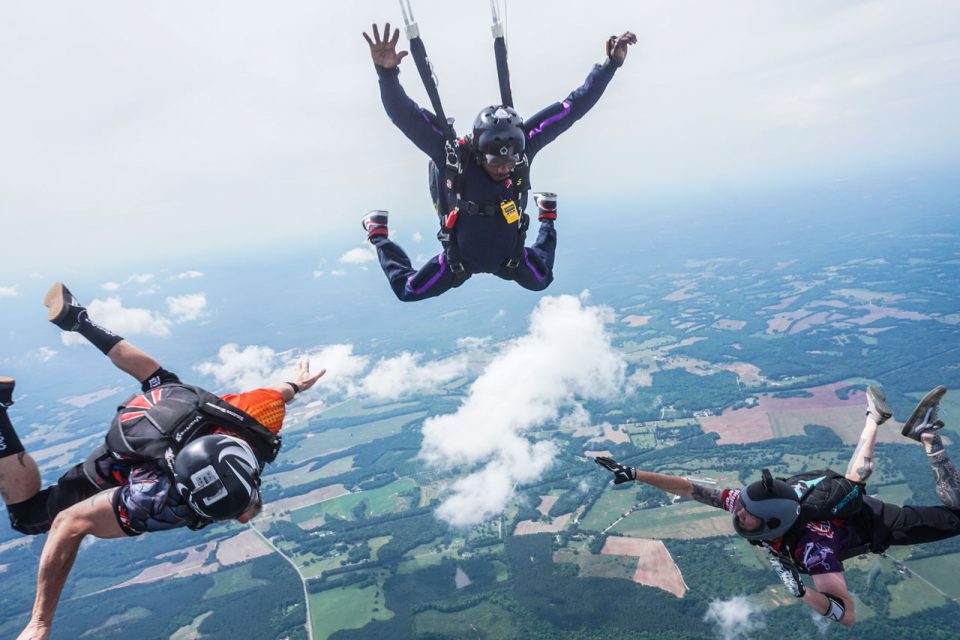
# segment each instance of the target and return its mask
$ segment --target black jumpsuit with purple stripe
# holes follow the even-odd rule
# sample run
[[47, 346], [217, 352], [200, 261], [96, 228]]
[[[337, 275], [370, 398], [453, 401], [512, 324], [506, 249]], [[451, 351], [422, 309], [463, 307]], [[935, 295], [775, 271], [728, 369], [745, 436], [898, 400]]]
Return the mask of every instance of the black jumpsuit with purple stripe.
[[[505, 268], [506, 262], [515, 254], [519, 222], [509, 224], [503, 216], [464, 215], [462, 211], [454, 229], [466, 275], [474, 273], [491, 273], [505, 279], [516, 280], [521, 287], [536, 291], [544, 290], [552, 282], [556, 235], [553, 221], [542, 221], [536, 243], [524, 248], [519, 267], [514, 270]], [[612, 77], [616, 67], [608, 62], [594, 67], [582, 86], [571, 92], [563, 102], [553, 104], [525, 121], [526, 157], [531, 164], [537, 153], [569, 128], [595, 105]], [[465, 281], [464, 277], [457, 278], [451, 271], [442, 251], [418, 270], [414, 269], [407, 254], [393, 241], [385, 237], [374, 237], [374, 241], [381, 265], [400, 301], [415, 301], [437, 296]], [[437, 120], [433, 114], [417, 105], [404, 91], [399, 81], [399, 69], [377, 67], [382, 101], [392, 122], [440, 168], [445, 165], [445, 137], [433, 123]], [[477, 162], [470, 161], [464, 169], [462, 199], [485, 205], [498, 205], [513, 198], [509, 177], [507, 181], [494, 181]], [[440, 189], [439, 211], [450, 211], [446, 190]]]

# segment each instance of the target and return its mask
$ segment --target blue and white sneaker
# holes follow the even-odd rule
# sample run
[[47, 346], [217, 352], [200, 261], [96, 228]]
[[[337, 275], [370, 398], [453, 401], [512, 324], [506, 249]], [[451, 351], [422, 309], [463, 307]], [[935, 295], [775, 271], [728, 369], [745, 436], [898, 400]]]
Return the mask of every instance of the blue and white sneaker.
[[907, 437], [921, 442], [921, 436], [925, 431], [938, 430], [944, 426], [943, 422], [939, 420], [939, 402], [947, 391], [946, 386], [938, 386], [923, 397], [903, 426], [902, 434]]

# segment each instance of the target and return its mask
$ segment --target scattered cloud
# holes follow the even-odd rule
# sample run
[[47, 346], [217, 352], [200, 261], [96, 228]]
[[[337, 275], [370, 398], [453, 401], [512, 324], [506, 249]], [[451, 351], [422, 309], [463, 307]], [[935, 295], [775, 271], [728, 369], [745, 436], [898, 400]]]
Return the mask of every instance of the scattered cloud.
[[194, 279], [202, 277], [205, 275], [204, 273], [199, 271], [193, 270], [188, 270], [177, 274], [171, 279], [179, 280], [190, 279]]
[[320, 270], [315, 270], [313, 271], [313, 275], [314, 279], [322, 277], [324, 275], [324, 271]]
[[613, 311], [606, 307], [584, 305], [576, 296], [543, 297], [531, 315], [529, 333], [506, 344], [471, 386], [466, 398], [456, 412], [430, 418], [424, 423], [421, 455], [429, 464], [450, 469], [463, 464], [476, 469], [452, 483], [451, 493], [438, 508], [437, 516], [456, 526], [472, 526], [503, 510], [514, 494], [514, 486], [535, 480], [552, 463], [557, 446], [551, 441], [530, 442], [527, 433], [549, 421], [557, 419], [564, 408], [578, 406], [578, 399], [612, 398], [623, 388], [626, 364], [613, 347], [606, 327], [613, 319]]
[[155, 275], [146, 273], [144, 274], [134, 274], [128, 277], [126, 281], [136, 284], [145, 284], [153, 280]]
[[49, 347], [41, 347], [29, 355], [39, 361], [44, 363], [50, 361], [56, 357], [59, 352]]
[[109, 292], [114, 292], [120, 289], [121, 285], [117, 282], [109, 281], [111, 282], [106, 282], [101, 285], [101, 288]]
[[[167, 336], [170, 332], [171, 320], [153, 311], [145, 309], [124, 307], [120, 297], [110, 297], [105, 300], [95, 299], [87, 306], [89, 317], [99, 324], [114, 332], [126, 337], [140, 335]], [[86, 343], [85, 339], [77, 333], [61, 332], [62, 343], [69, 346]]]
[[423, 238], [422, 234], [419, 232], [414, 232], [412, 235], [412, 240], [417, 243], [418, 243], [422, 242]]
[[355, 248], [348, 251], [339, 258], [339, 262], [345, 264], [363, 264], [377, 260], [377, 254], [372, 245], [366, 245], [368, 246]]
[[180, 296], [166, 298], [166, 304], [168, 305], [169, 313], [175, 321], [180, 322], [190, 321], [199, 318], [202, 314], [207, 302], [205, 293], [196, 293]]
[[369, 365], [369, 357], [355, 355], [351, 344], [338, 344], [319, 347], [304, 354], [288, 351], [278, 353], [270, 347], [254, 345], [243, 347], [232, 343], [221, 346], [215, 358], [201, 362], [193, 367], [201, 374], [212, 376], [220, 387], [235, 390], [247, 390], [279, 383], [292, 377], [297, 361], [302, 357], [309, 358], [313, 372], [322, 368], [328, 371], [318, 382], [315, 388], [322, 389], [332, 393], [345, 393], [353, 387], [353, 382]]
[[16, 285], [12, 286], [0, 286], [0, 298], [9, 297], [14, 297], [18, 295], [17, 289]]
[[704, 621], [715, 624], [719, 634], [724, 640], [749, 640], [750, 634], [765, 627], [762, 617], [762, 609], [746, 596], [740, 595], [727, 600], [714, 600], [709, 603], [707, 612], [704, 617]]
[[343, 276], [347, 275], [347, 272], [342, 270], [333, 270], [329, 273], [333, 276]]
[[415, 393], [436, 393], [443, 384], [467, 373], [467, 359], [464, 355], [420, 365], [421, 355], [403, 351], [399, 356], [378, 361], [371, 372], [363, 379], [356, 392], [377, 400], [391, 400]]

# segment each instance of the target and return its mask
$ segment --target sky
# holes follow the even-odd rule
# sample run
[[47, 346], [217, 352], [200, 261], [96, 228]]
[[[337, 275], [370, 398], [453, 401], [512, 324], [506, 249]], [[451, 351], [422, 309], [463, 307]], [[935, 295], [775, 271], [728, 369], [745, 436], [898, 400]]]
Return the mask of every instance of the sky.
[[[0, 210], [4, 223], [0, 295], [16, 295], [30, 275], [47, 282], [72, 272], [146, 265], [176, 273], [196, 268], [197, 258], [307, 251], [331, 262], [363, 240], [358, 218], [369, 208], [388, 208], [402, 230], [430, 232], [434, 220], [426, 192], [425, 159], [389, 122], [380, 105], [376, 79], [361, 32], [374, 21], [401, 23], [397, 2], [382, 0], [358, 2], [107, 1], [94, 3], [14, 1], [0, 5], [0, 85]], [[606, 1], [529, 0], [508, 3], [507, 17], [513, 91], [518, 109], [527, 115], [563, 97], [582, 82], [609, 34], [633, 29], [640, 38], [597, 107], [539, 158], [533, 176], [539, 188], [558, 190], [569, 203], [635, 204], [717, 186], [752, 186], [838, 179], [879, 169], [951, 165], [960, 136], [955, 114], [960, 88], [960, 4], [939, 1], [785, 2]], [[497, 99], [487, 1], [416, 0], [413, 9], [438, 76], [446, 110], [463, 132], [479, 108]], [[427, 104], [410, 58], [402, 64], [402, 81], [413, 98]]]

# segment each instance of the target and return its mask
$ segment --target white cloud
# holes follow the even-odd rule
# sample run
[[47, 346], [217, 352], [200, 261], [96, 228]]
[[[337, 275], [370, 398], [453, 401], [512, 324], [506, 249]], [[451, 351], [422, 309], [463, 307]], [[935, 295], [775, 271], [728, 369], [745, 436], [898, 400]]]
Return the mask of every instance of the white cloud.
[[346, 264], [363, 264], [377, 260], [377, 254], [372, 245], [366, 245], [368, 246], [355, 248], [348, 251], [339, 258], [339, 262]]
[[443, 384], [467, 373], [467, 360], [464, 355], [420, 365], [421, 354], [403, 352], [398, 356], [378, 361], [371, 372], [362, 381], [357, 392], [377, 400], [389, 400], [416, 393], [435, 393]]
[[172, 278], [176, 280], [193, 279], [203, 277], [205, 274], [202, 272], [194, 270], [188, 270], [177, 274]]
[[417, 243], [418, 243], [422, 242], [423, 238], [422, 234], [419, 232], [414, 232], [412, 235], [412, 240]]
[[155, 275], [146, 273], [144, 274], [134, 274], [128, 277], [126, 281], [136, 284], [145, 284], [153, 280]]
[[0, 298], [7, 297], [14, 297], [18, 295], [17, 288], [14, 284], [14, 286], [0, 286]]
[[203, 310], [206, 306], [206, 297], [204, 293], [197, 293], [174, 297], [167, 297], [166, 300], [170, 315], [178, 322], [184, 322], [196, 319], [202, 315]]
[[342, 270], [333, 270], [329, 273], [333, 276], [343, 276], [347, 275], [347, 272]]
[[762, 609], [747, 597], [741, 594], [725, 601], [715, 600], [709, 603], [707, 612], [704, 617], [704, 621], [715, 624], [719, 633], [724, 640], [749, 640], [751, 633], [765, 627], [762, 617]]
[[491, 337], [479, 337], [467, 336], [465, 337], [458, 338], [456, 343], [458, 348], [469, 350], [477, 350], [484, 349], [490, 346], [492, 339]]
[[463, 464], [479, 468], [452, 484], [452, 493], [438, 508], [438, 517], [457, 526], [467, 526], [479, 523], [502, 510], [513, 495], [515, 485], [531, 481], [552, 463], [557, 447], [550, 441], [531, 443], [526, 436], [528, 432], [558, 417], [564, 407], [575, 406], [578, 399], [614, 397], [623, 386], [626, 364], [611, 344], [606, 325], [614, 319], [610, 308], [583, 305], [578, 298], [572, 296], [544, 297], [531, 315], [529, 333], [506, 344], [471, 386], [467, 397], [455, 413], [430, 418], [424, 423], [421, 456], [432, 465], [448, 468]]
[[316, 279], [322, 277], [325, 273], [321, 270], [314, 270], [313, 273], [313, 277]]
[[106, 282], [101, 285], [101, 288], [109, 292], [113, 292], [119, 290], [121, 286], [118, 282], [109, 281], [111, 282]]
[[[105, 300], [95, 299], [87, 306], [90, 318], [100, 325], [105, 327], [114, 332], [126, 337], [140, 335], [167, 336], [170, 332], [171, 321], [158, 313], [145, 309], [124, 307], [120, 297], [110, 297]], [[61, 332], [61, 339], [64, 345], [71, 345], [82, 344], [87, 341], [77, 333]]]
[[316, 388], [343, 394], [352, 386], [350, 382], [366, 369], [369, 359], [365, 356], [353, 355], [353, 345], [341, 344], [320, 347], [305, 354], [300, 354], [290, 351], [278, 353], [269, 347], [254, 345], [241, 348], [236, 344], [231, 343], [222, 346], [214, 359], [201, 362], [194, 367], [199, 373], [212, 376], [220, 387], [243, 390], [276, 384], [291, 378], [297, 361], [304, 356], [310, 360], [312, 372], [323, 368], [328, 371], [317, 383]]
[[58, 353], [56, 350], [46, 347], [42, 347], [30, 354], [35, 358], [41, 362], [48, 362], [55, 358]]

